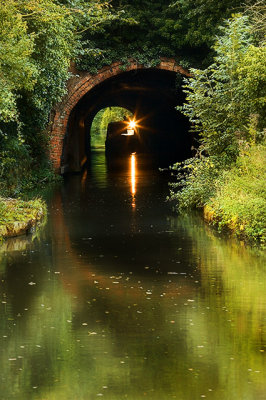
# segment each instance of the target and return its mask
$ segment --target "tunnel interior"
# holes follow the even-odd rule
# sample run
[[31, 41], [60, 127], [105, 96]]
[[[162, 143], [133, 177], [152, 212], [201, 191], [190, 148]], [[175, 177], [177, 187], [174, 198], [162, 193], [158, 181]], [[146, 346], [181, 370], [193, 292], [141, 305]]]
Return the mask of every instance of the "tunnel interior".
[[159, 69], [147, 68], [124, 72], [107, 79], [95, 86], [81, 98], [72, 111], [69, 118], [67, 133], [65, 138], [61, 164], [66, 171], [80, 171], [90, 156], [90, 135], [92, 123], [96, 114], [105, 107], [122, 107], [132, 112], [139, 125], [140, 153], [149, 153], [156, 157], [162, 165], [169, 165], [174, 162], [184, 160], [190, 156], [192, 143], [192, 135], [188, 134], [189, 126], [188, 120], [175, 107], [184, 103], [184, 95], [181, 89], [176, 86], [177, 75], [175, 72]]

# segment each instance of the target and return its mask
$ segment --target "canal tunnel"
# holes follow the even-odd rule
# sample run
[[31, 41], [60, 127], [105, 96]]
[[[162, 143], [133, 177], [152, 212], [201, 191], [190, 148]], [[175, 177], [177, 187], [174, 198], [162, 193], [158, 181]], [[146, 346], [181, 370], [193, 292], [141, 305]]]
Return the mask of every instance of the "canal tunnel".
[[190, 151], [192, 143], [192, 137], [188, 134], [189, 126], [187, 119], [175, 108], [183, 104], [184, 98], [181, 87], [177, 85], [177, 80], [181, 81], [182, 76], [189, 73], [180, 74], [175, 71], [162, 68], [141, 68], [124, 71], [120, 70], [113, 75], [109, 73], [106, 79], [100, 79], [88, 90], [81, 86], [79, 98], [69, 112], [67, 119], [60, 158], [61, 173], [68, 171], [79, 172], [90, 157], [91, 145], [91, 127], [96, 114], [101, 110], [107, 107], [121, 107], [130, 111], [139, 125], [140, 146], [139, 151], [143, 153], [149, 153], [162, 160], [166, 166], [174, 162], [183, 160], [190, 156]]

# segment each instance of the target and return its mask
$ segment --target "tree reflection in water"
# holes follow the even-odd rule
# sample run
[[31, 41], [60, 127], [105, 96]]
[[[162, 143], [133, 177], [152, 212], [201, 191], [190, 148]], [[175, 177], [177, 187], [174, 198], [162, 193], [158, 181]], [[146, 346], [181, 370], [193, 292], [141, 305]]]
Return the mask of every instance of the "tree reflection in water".
[[[115, 188], [107, 171], [102, 185], [92, 185], [90, 172], [83, 183], [67, 186], [61, 191], [56, 191], [51, 202], [49, 221], [41, 241], [26, 242], [23, 247], [1, 255], [1, 323], [0, 327], [1, 399], [30, 399], [44, 400], [92, 399], [101, 396], [110, 399], [175, 399], [193, 400], [206, 397], [217, 400], [254, 399], [263, 400], [265, 393], [265, 309], [266, 305], [265, 272], [262, 256], [232, 240], [218, 237], [204, 225], [197, 216], [173, 216], [166, 205], [160, 206], [155, 193], [154, 176], [134, 168], [131, 155], [130, 170], [116, 181], [119, 189]], [[110, 224], [115, 199], [122, 204], [120, 212], [123, 230]], [[103, 225], [101, 201], [110, 205], [108, 225]], [[118, 194], [108, 202], [104, 192], [110, 189], [122, 191], [123, 203]], [[134, 214], [134, 231], [130, 226], [130, 218]], [[136, 196], [136, 205], [132, 210], [132, 196]], [[92, 214], [97, 213], [99, 230]], [[132, 254], [135, 247], [139, 252]], [[153, 219], [159, 213], [160, 219]], [[129, 225], [125, 231], [126, 221]]]

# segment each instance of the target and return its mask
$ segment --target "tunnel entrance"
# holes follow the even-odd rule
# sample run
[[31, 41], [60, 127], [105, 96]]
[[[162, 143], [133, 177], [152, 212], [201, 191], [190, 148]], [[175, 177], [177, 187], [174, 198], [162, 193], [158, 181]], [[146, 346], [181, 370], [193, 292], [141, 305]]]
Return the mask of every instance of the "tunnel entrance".
[[[95, 117], [100, 111], [109, 107], [120, 107], [129, 111], [134, 117], [138, 124], [140, 143], [139, 152], [152, 154], [162, 160], [166, 166], [174, 162], [184, 160], [190, 156], [191, 142], [191, 136], [187, 134], [189, 127], [188, 121], [180, 112], [176, 110], [176, 106], [183, 104], [184, 96], [181, 88], [177, 89], [176, 78], [189, 73], [174, 64], [161, 63], [157, 68], [132, 68], [131, 70], [123, 71], [115, 65], [115, 71], [109, 67], [108, 73], [104, 71], [95, 78], [93, 84], [80, 84], [80, 88], [73, 94], [74, 90], [67, 103], [61, 109], [61, 116], [56, 116], [55, 120], [61, 123], [54, 122], [55, 139], [52, 138], [52, 144], [55, 143], [59, 150], [51, 154], [52, 163], [61, 168], [61, 173], [72, 171], [76, 172], [81, 171], [84, 165], [90, 156], [92, 140], [92, 127]], [[59, 160], [60, 144], [62, 148]], [[60, 131], [60, 139], [56, 132]]]
[[[90, 148], [93, 150], [105, 149], [106, 145], [106, 140], [108, 135], [108, 131], [113, 126], [119, 125], [122, 121], [123, 130], [125, 130], [127, 124], [126, 122], [134, 119], [133, 113], [126, 109], [121, 107], [108, 107], [104, 108], [97, 113], [92, 122], [89, 137], [90, 135]], [[118, 132], [119, 136], [122, 132]]]

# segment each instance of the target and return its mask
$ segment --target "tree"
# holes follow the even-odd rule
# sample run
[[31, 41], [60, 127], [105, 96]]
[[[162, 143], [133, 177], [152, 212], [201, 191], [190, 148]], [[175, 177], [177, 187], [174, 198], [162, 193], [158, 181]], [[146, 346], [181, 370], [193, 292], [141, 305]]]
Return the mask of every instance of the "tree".
[[252, 32], [258, 41], [262, 43], [265, 43], [266, 21], [266, 5], [264, 0], [246, 0], [245, 14], [249, 16], [251, 23]]
[[6, 186], [16, 192], [21, 190], [21, 185], [26, 176], [28, 181], [39, 179], [33, 176], [32, 171], [47, 171], [46, 151], [49, 138], [44, 130], [47, 126], [51, 110], [66, 92], [66, 84], [69, 77], [70, 60], [75, 58], [80, 47], [80, 31], [85, 30], [92, 31], [99, 28], [101, 22], [107, 17], [109, 12], [106, 3], [97, 1], [88, 2], [81, 0], [66, 1], [48, 0], [11, 0], [7, 2], [0, 0], [0, 22], [1, 26], [0, 41], [0, 176], [5, 177]]
[[17, 100], [20, 89], [29, 91], [33, 89], [35, 83], [38, 75], [37, 68], [32, 58], [32, 54], [34, 50], [34, 34], [29, 35], [27, 31], [27, 25], [20, 14], [16, 13], [15, 3], [11, 0], [10, 2], [0, 1], [0, 87], [0, 121], [7, 122], [18, 120]]
[[253, 46], [247, 16], [236, 16], [226, 22], [225, 26], [221, 28], [222, 35], [218, 38], [214, 49], [216, 53], [213, 64], [204, 70], [192, 69], [193, 77], [185, 80], [186, 102], [181, 110], [187, 116], [194, 125], [194, 129], [200, 133], [201, 141], [205, 151], [210, 155], [219, 155], [231, 157], [233, 161], [238, 154], [240, 141], [248, 140], [248, 128], [251, 114], [258, 114], [260, 128], [262, 128], [264, 121], [263, 109], [266, 102], [266, 75], [265, 68], [266, 48]]
[[85, 32], [83, 39], [83, 52], [78, 64], [80, 68], [94, 72], [103, 65], [112, 63], [112, 61], [122, 60], [126, 61], [132, 57], [141, 63], [148, 66], [156, 65], [161, 57], [174, 57], [184, 66], [201, 66], [203, 62], [210, 62], [210, 46], [215, 42], [215, 35], [218, 31], [218, 27], [222, 22], [224, 18], [229, 18], [234, 9], [240, 10], [242, 0], [225, 0], [221, 2], [213, 2], [213, 0], [136, 0], [132, 1], [126, 0], [111, 0], [112, 10], [119, 14], [119, 18], [111, 21], [107, 20], [101, 26], [101, 31], [91, 32]]
[[265, 132], [266, 78], [266, 48], [262, 46], [255, 46], [252, 42], [251, 28], [246, 16], [237, 15], [225, 22], [214, 48], [215, 52], [214, 63], [204, 70], [191, 69], [193, 76], [185, 81], [186, 102], [180, 109], [189, 119], [193, 127], [193, 131], [199, 133], [200, 139], [200, 144], [195, 157], [173, 167], [177, 172], [177, 182], [172, 185], [171, 198], [177, 200], [180, 208], [196, 206], [202, 207], [215, 194], [223, 179], [223, 171], [232, 167], [237, 159], [241, 150], [245, 150], [253, 144], [263, 140], [263, 129]]

